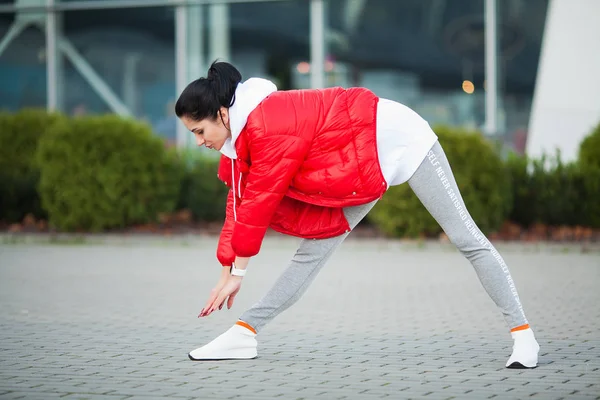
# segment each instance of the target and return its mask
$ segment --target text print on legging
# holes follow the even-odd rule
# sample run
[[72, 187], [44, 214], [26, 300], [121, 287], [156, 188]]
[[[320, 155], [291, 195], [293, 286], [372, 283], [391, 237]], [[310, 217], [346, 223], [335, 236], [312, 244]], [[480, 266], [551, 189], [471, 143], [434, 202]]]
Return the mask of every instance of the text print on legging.
[[436, 156], [432, 150], [430, 150], [427, 156], [433, 167], [437, 167], [436, 172], [448, 195], [453, 202], [454, 205], [470, 234], [471, 233], [479, 243], [489, 249], [492, 253], [493, 257], [497, 260], [505, 275], [511, 291], [516, 301], [521, 314], [527, 323], [522, 305], [521, 304], [517, 291], [510, 273], [506, 264], [501, 256], [498, 252], [485, 236], [480, 233], [475, 224], [465, 211], [446, 177], [446, 174], [442, 167], [438, 161]]

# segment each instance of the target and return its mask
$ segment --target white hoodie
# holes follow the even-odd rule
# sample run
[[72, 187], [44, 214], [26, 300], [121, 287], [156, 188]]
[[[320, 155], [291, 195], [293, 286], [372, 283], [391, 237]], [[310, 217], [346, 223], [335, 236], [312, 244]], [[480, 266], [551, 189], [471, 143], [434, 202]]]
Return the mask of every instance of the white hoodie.
[[235, 92], [235, 100], [233, 105], [229, 109], [230, 126], [231, 132], [231, 137], [226, 140], [220, 151], [224, 155], [233, 160], [237, 158], [235, 147], [235, 141], [243, 129], [247, 121], [249, 114], [269, 95], [277, 90], [276, 85], [268, 80], [260, 78], [251, 78], [243, 83], [239, 83]]

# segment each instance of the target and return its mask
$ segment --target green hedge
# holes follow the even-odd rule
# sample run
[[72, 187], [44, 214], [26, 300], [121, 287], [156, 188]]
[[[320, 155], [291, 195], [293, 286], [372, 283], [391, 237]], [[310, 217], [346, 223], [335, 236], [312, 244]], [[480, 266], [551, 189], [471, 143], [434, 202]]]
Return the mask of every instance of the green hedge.
[[596, 228], [600, 228], [600, 168], [588, 168], [584, 166], [582, 169], [584, 193], [582, 200], [582, 212], [583, 216], [580, 220], [580, 225]]
[[[512, 202], [512, 193], [508, 174], [501, 159], [492, 145], [480, 133], [445, 127], [435, 127], [434, 129], [449, 161], [459, 189], [469, 212], [482, 231], [488, 232], [499, 228], [509, 213]], [[367, 217], [385, 233], [392, 236], [407, 236], [414, 237], [422, 235], [430, 236], [438, 234], [443, 230], [421, 203], [408, 184], [392, 187]]]
[[579, 147], [578, 161], [583, 169], [600, 168], [600, 122], [582, 141]]
[[154, 135], [147, 125], [115, 116], [80, 117], [56, 124], [41, 138], [38, 150], [38, 158], [41, 168], [41, 176], [39, 188], [43, 206], [48, 212], [50, 224], [64, 231], [82, 230], [97, 231], [156, 221], [160, 213], [169, 213], [176, 207], [183, 169], [175, 154], [167, 151], [161, 139]]
[[596, 228], [600, 228], [600, 122], [595, 128], [582, 142], [579, 149], [579, 157], [578, 161], [580, 166], [583, 183], [583, 211], [584, 215], [581, 222], [582, 225], [590, 226]]
[[[163, 220], [161, 216], [180, 210], [197, 221], [216, 222], [223, 221], [228, 188], [217, 178], [218, 159], [195, 149], [183, 151], [165, 148], [163, 142], [147, 125], [115, 116], [68, 118], [59, 114], [48, 114], [42, 110], [24, 110], [15, 114], [0, 113], [0, 222], [18, 222], [29, 212], [38, 218], [48, 217], [51, 225], [63, 231], [98, 231]], [[497, 230], [506, 219], [525, 227], [535, 224], [600, 227], [600, 124], [581, 143], [578, 161], [564, 164], [558, 155], [533, 159], [512, 155], [503, 161], [492, 144], [479, 133], [444, 127], [434, 127], [449, 160], [463, 198], [473, 218], [485, 233]], [[368, 222], [390, 236], [435, 236], [442, 230], [413, 193], [408, 184], [391, 188], [368, 216]]]
[[540, 223], [557, 226], [562, 225], [574, 226], [585, 224], [586, 216], [586, 210], [582, 203], [586, 196], [585, 182], [588, 178], [584, 175], [580, 166], [576, 163], [563, 163], [558, 155], [552, 158], [546, 156], [532, 160], [525, 157], [510, 155], [507, 164], [511, 173], [514, 201], [509, 219], [525, 228], [535, 223]]
[[181, 194], [178, 206], [179, 209], [187, 209], [191, 211], [193, 218], [197, 221], [213, 222], [225, 220], [225, 210], [228, 188], [217, 176], [219, 162], [219, 158], [211, 157], [203, 154], [194, 148], [192, 153], [184, 152], [187, 166], [185, 175], [182, 184]]
[[33, 109], [25, 109], [15, 114], [0, 113], [0, 220], [11, 223], [21, 221], [26, 214], [31, 213], [37, 218], [44, 218], [46, 213], [42, 208], [36, 187], [39, 180], [39, 168], [36, 162], [35, 155], [39, 140], [55, 123], [64, 118], [61, 114], [49, 114], [45, 110]]
[[511, 184], [514, 194], [514, 199], [509, 217], [510, 220], [524, 227], [528, 227], [533, 224], [541, 224], [557, 226], [585, 226], [597, 228], [600, 226], [600, 161], [600, 125], [581, 141], [577, 160], [569, 163], [562, 162], [559, 152], [552, 157], [545, 155], [536, 159], [512, 155], [508, 158], [507, 163], [511, 176]]

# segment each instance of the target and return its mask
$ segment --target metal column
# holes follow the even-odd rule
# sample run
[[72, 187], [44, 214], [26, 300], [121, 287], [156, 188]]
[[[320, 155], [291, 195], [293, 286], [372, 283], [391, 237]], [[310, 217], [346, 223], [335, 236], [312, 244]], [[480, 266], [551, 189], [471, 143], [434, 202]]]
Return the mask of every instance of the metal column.
[[[187, 73], [188, 68], [187, 39], [187, 5], [178, 5], [175, 10], [175, 36], [176, 78], [176, 97], [178, 97], [188, 84]], [[188, 132], [187, 130], [181, 121], [177, 121], [176, 138], [176, 143], [178, 147], [184, 147], [187, 145], [188, 137]]]
[[49, 112], [60, 111], [59, 100], [59, 59], [61, 56], [58, 50], [57, 19], [57, 12], [51, 9], [54, 5], [54, 0], [47, 0], [47, 6], [50, 9], [46, 15], [46, 47], [47, 79], [47, 108]]
[[494, 135], [498, 133], [498, 59], [497, 4], [496, 0], [485, 0], [485, 72], [486, 80], [485, 123], [485, 133], [489, 135]]
[[209, 7], [209, 16], [210, 20], [209, 24], [210, 28], [209, 45], [209, 64], [216, 60], [231, 62], [230, 45], [230, 31], [229, 4], [211, 4]]
[[190, 5], [187, 9], [187, 47], [188, 51], [187, 70], [187, 78], [188, 82], [199, 78], [206, 75], [207, 65], [206, 67], [204, 56], [204, 30], [203, 13], [204, 5]]
[[310, 36], [311, 58], [310, 67], [311, 65], [311, 88], [323, 88], [325, 85], [325, 75], [324, 71], [325, 57], [325, 6], [323, 0], [311, 0], [310, 5]]

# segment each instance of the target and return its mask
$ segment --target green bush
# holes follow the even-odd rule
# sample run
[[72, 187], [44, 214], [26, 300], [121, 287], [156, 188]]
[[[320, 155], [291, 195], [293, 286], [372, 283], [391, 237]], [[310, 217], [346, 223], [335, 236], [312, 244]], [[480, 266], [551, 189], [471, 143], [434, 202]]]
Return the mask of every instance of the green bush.
[[[512, 202], [509, 177], [502, 161], [491, 143], [478, 133], [445, 127], [435, 127], [436, 133], [449, 161], [463, 199], [472, 217], [483, 232], [490, 232], [499, 228], [510, 210]], [[414, 237], [424, 234], [429, 236], [438, 234], [443, 230], [421, 203], [408, 184], [391, 187], [367, 217], [385, 233], [392, 236], [410, 236]]]
[[545, 155], [537, 159], [513, 155], [508, 158], [507, 165], [510, 172], [514, 198], [512, 210], [509, 216], [510, 220], [524, 227], [528, 227], [535, 223], [556, 226], [564, 225], [569, 226], [580, 226], [600, 227], [600, 166], [600, 125], [582, 141], [577, 162], [564, 163], [558, 151], [553, 157]]
[[581, 208], [583, 213], [582, 224], [588, 226], [596, 228], [600, 228], [600, 135], [600, 122], [591, 133], [583, 139], [580, 145], [578, 157], [578, 161], [583, 179], [583, 187], [584, 194], [579, 200], [578, 204]]
[[182, 183], [182, 189], [178, 209], [189, 209], [192, 213], [193, 218], [198, 221], [212, 222], [224, 220], [225, 216], [226, 200], [228, 192], [228, 188], [217, 176], [219, 162], [219, 158], [215, 158], [204, 155], [195, 150], [195, 153], [187, 163], [187, 168], [185, 176]]
[[[553, 226], [565, 225], [574, 226], [582, 223], [582, 210], [580, 202], [584, 195], [584, 178], [577, 163], [563, 163], [558, 152], [553, 159], [546, 156], [528, 162], [529, 176], [526, 182], [529, 194], [529, 201], [514, 205], [514, 210], [518, 207], [523, 208], [522, 214], [529, 213], [530, 223], [541, 223]], [[516, 221], [525, 226], [530, 225], [522, 221]]]
[[38, 158], [41, 168], [41, 176], [39, 190], [43, 206], [48, 212], [50, 224], [62, 230], [82, 230], [97, 231], [156, 221], [160, 213], [169, 213], [176, 207], [183, 171], [175, 153], [166, 149], [161, 139], [154, 135], [147, 125], [115, 116], [114, 115], [77, 118], [55, 124], [49, 132], [41, 138], [38, 150]]
[[508, 218], [511, 221], [525, 227], [530, 226], [535, 220], [535, 216], [532, 212], [531, 207], [535, 204], [534, 193], [531, 186], [531, 177], [529, 171], [529, 158], [515, 153], [510, 153], [507, 158], [506, 165], [510, 178], [512, 193], [512, 197], [513, 203]]
[[583, 176], [583, 181], [584, 195], [577, 204], [581, 207], [582, 214], [581, 225], [599, 229], [600, 227], [600, 168], [586, 167], [582, 167], [581, 171]]
[[39, 140], [56, 122], [64, 118], [61, 114], [48, 113], [44, 110], [32, 109], [24, 109], [15, 114], [0, 113], [0, 219], [10, 223], [21, 221], [26, 214], [31, 213], [37, 218], [45, 217], [36, 188], [39, 178], [39, 168], [36, 162], [35, 155]]
[[592, 132], [583, 139], [581, 143], [579, 148], [578, 161], [583, 168], [592, 168], [590, 167], [600, 168], [600, 122], [592, 131]]

